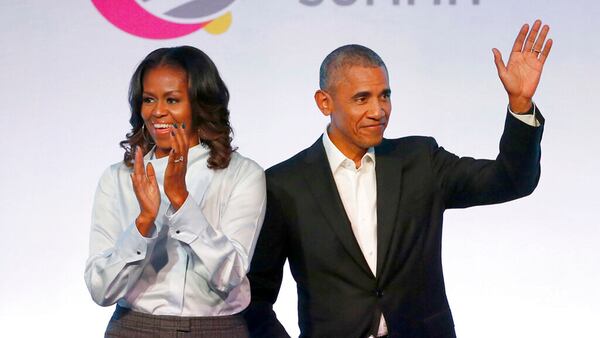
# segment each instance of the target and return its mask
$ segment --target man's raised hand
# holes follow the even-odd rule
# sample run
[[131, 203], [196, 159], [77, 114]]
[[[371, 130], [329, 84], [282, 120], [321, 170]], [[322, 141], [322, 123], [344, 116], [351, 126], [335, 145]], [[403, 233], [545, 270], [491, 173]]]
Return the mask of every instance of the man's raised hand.
[[553, 42], [551, 39], [546, 40], [549, 29], [548, 25], [542, 26], [541, 20], [536, 20], [530, 31], [528, 23], [523, 25], [514, 43], [507, 65], [505, 65], [499, 50], [493, 47], [494, 59], [500, 79], [509, 97], [509, 103], [511, 111], [518, 113], [525, 113], [530, 109], [532, 102], [532, 98], [536, 90], [540, 80], [544, 64], [550, 52]]

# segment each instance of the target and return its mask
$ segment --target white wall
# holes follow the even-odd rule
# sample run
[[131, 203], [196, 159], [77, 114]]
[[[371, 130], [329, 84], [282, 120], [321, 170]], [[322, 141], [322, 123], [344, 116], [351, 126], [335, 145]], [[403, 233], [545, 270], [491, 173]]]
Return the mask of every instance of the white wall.
[[[390, 71], [394, 108], [386, 137], [420, 134], [436, 136], [438, 143], [457, 154], [488, 158], [495, 157], [507, 101], [493, 64], [491, 48], [496, 46], [507, 56], [520, 25], [539, 17], [549, 24], [555, 43], [535, 99], [548, 121], [543, 141], [542, 178], [534, 195], [512, 203], [446, 212], [443, 255], [448, 294], [459, 337], [599, 337], [600, 296], [598, 199], [600, 160], [593, 144], [600, 120], [593, 94], [599, 92], [600, 49], [596, 35], [600, 30], [600, 3], [592, 0], [481, 0], [478, 6], [467, 0], [434, 5], [434, 0], [399, 0], [357, 0], [350, 6], [340, 6], [333, 0], [311, 7], [294, 0], [236, 1], [231, 8], [234, 22], [227, 32], [214, 36], [203, 30], [175, 39], [161, 40], [144, 39], [122, 32], [106, 20], [89, 1], [53, 1], [7, 0], [0, 2], [0, 148], [4, 152], [0, 173], [0, 329], [2, 337], [101, 337], [113, 309], [98, 307], [91, 299], [83, 281], [92, 197], [102, 169], [123, 158], [118, 144], [128, 130], [127, 83], [137, 63], [150, 51], [158, 47], [190, 44], [205, 50], [217, 64], [232, 94], [231, 109], [236, 142], [241, 152], [267, 168], [313, 143], [328, 122], [315, 107], [312, 96], [318, 84], [318, 66], [326, 54], [340, 45], [353, 42], [370, 46], [384, 58]], [[276, 309], [289, 332], [297, 335], [295, 287], [288, 273]]]

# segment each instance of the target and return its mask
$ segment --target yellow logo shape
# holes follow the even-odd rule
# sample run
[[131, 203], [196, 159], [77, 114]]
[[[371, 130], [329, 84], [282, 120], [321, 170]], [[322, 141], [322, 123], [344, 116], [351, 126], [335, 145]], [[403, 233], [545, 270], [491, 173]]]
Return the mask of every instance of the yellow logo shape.
[[232, 16], [231, 12], [227, 12], [227, 13], [212, 21], [204, 27], [204, 30], [209, 33], [215, 35], [221, 34], [227, 31], [231, 25], [232, 21]]

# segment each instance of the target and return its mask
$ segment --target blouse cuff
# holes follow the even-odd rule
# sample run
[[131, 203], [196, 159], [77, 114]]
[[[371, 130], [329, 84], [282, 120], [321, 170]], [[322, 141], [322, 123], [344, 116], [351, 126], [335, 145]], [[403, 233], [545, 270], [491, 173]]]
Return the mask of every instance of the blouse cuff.
[[157, 237], [155, 233], [151, 238], [142, 236], [134, 222], [132, 223], [120, 236], [116, 244], [116, 251], [119, 257], [121, 257], [125, 262], [129, 263], [143, 260], [147, 255], [147, 254], [153, 246]]
[[169, 227], [169, 235], [173, 238], [188, 244], [192, 243], [199, 235], [203, 230], [210, 226], [202, 212], [200, 207], [191, 194], [189, 194], [182, 206], [176, 211], [170, 205], [165, 215], [168, 219]]

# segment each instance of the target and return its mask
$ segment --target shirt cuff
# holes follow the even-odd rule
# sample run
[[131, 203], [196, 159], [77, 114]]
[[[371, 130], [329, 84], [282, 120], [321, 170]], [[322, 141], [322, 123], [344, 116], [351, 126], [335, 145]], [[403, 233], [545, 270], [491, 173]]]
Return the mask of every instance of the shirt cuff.
[[516, 118], [522, 122], [530, 126], [535, 127], [539, 127], [541, 124], [536, 117], [537, 107], [533, 101], [532, 104], [532, 108], [527, 113], [521, 114], [517, 114], [513, 112], [510, 108], [510, 104], [508, 107], [508, 111]]
[[182, 206], [176, 211], [170, 205], [165, 215], [167, 217], [169, 225], [169, 235], [173, 238], [188, 244], [192, 243], [206, 227], [210, 226], [199, 206], [193, 198], [191, 194], [189, 194]]
[[128, 263], [144, 260], [148, 253], [153, 246], [157, 238], [156, 234], [150, 238], [141, 235], [134, 222], [120, 236], [115, 246], [118, 256]]

